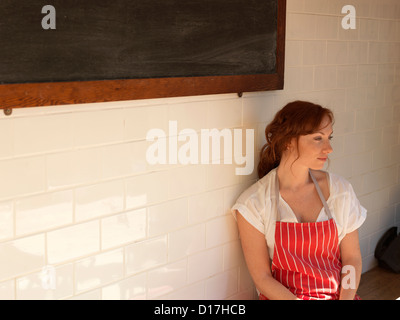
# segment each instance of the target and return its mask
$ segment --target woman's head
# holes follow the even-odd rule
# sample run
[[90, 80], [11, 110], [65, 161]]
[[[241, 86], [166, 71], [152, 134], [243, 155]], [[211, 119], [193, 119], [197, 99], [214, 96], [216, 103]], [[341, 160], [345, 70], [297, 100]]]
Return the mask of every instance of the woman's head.
[[[282, 156], [288, 153], [295, 154], [296, 157], [292, 164], [304, 156], [306, 161], [309, 161], [310, 166], [318, 166], [319, 163], [323, 168], [324, 158], [323, 154], [331, 152], [330, 144], [325, 141], [329, 141], [334, 118], [332, 111], [319, 105], [303, 101], [295, 101], [288, 104], [278, 112], [272, 122], [266, 127], [265, 132], [267, 144], [261, 150], [260, 162], [258, 166], [258, 175], [260, 178], [266, 175], [270, 171], [278, 166], [281, 162]], [[313, 153], [309, 156], [316, 159], [314, 163], [310, 161], [304, 153]]]

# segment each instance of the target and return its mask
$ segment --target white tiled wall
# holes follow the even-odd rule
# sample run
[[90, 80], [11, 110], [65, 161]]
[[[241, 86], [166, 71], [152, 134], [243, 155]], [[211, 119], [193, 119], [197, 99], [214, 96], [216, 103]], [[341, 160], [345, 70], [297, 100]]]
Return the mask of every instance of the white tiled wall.
[[[150, 142], [146, 142], [146, 132], [157, 127], [168, 133], [169, 121], [177, 121], [178, 129], [255, 128], [256, 150], [264, 143], [263, 130], [277, 110], [292, 99], [304, 99], [320, 103], [333, 109], [336, 115], [334, 152], [329, 170], [342, 175], [351, 181], [362, 203], [370, 212], [360, 232], [364, 271], [375, 265], [373, 254], [375, 245], [384, 231], [395, 225], [400, 226], [400, 191], [399, 176], [400, 154], [400, 2], [396, 0], [288, 0], [286, 63], [286, 85], [283, 91], [245, 94], [242, 99], [233, 94], [43, 108], [15, 109], [11, 117], [0, 116], [0, 299], [253, 299], [254, 289], [243, 260], [236, 225], [229, 209], [241, 191], [254, 182], [256, 176], [235, 176], [235, 165], [149, 165], [145, 155]], [[342, 6], [353, 4], [357, 10], [357, 30], [341, 29]]]

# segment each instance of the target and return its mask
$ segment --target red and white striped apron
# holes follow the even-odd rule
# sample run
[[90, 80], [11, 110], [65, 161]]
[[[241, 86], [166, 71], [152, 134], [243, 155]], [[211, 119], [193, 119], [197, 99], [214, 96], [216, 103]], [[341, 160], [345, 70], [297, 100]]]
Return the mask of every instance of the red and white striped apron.
[[[339, 298], [341, 273], [342, 266], [341, 264], [338, 234], [335, 221], [332, 217], [331, 213], [317, 182], [310, 171], [310, 175], [314, 183], [319, 196], [324, 206], [325, 211], [329, 219], [326, 221], [311, 223], [289, 223], [280, 221], [279, 205], [279, 190], [278, 177], [276, 181], [277, 215], [275, 231], [275, 237], [274, 254], [271, 269], [272, 275], [295, 295], [300, 299], [305, 300], [312, 300], [323, 299], [330, 300]], [[260, 300], [266, 300], [266, 297], [260, 294]]]

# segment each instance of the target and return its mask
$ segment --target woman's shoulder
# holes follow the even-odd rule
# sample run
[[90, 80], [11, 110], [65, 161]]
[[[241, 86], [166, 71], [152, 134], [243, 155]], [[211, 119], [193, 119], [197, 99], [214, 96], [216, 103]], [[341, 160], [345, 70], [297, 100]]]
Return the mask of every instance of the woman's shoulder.
[[238, 199], [238, 201], [243, 203], [252, 200], [258, 201], [263, 204], [271, 195], [271, 190], [273, 190], [275, 179], [275, 168], [265, 176], [258, 180], [242, 192]]
[[353, 190], [352, 187], [351, 183], [346, 179], [340, 175], [335, 173], [322, 170], [312, 170], [312, 173], [320, 185], [322, 185], [326, 184], [329, 188], [331, 196], [335, 196], [346, 193]]

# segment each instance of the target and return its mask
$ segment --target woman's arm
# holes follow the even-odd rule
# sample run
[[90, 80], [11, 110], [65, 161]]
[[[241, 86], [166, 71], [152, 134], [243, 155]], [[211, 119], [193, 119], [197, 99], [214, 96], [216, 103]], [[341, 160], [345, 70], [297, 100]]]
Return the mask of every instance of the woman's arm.
[[342, 263], [342, 276], [340, 292], [340, 300], [353, 300], [359, 285], [362, 269], [362, 260], [359, 243], [358, 229], [345, 236], [342, 240], [340, 244], [341, 257]]
[[264, 235], [244, 219], [240, 213], [236, 211], [238, 225], [242, 247], [249, 272], [258, 290], [266, 297], [271, 300], [295, 300], [298, 298], [279, 282], [272, 277], [270, 266], [270, 260], [266, 241]]

